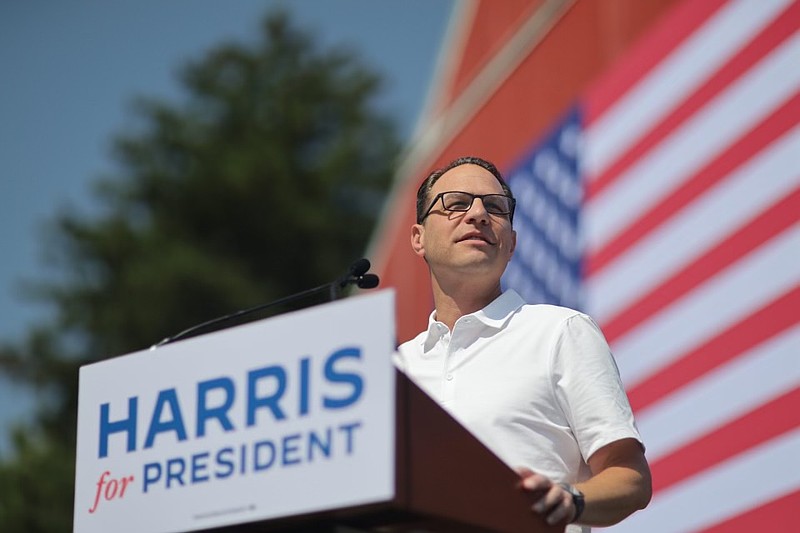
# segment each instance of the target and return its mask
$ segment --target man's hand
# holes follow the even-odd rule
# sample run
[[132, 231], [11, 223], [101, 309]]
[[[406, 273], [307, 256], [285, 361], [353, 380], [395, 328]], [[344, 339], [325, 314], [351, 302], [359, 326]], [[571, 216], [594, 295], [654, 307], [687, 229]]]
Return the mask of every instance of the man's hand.
[[547, 477], [536, 473], [526, 468], [516, 469], [521, 478], [519, 486], [524, 490], [531, 493], [535, 499], [532, 507], [533, 511], [543, 516], [548, 524], [553, 525], [560, 523], [569, 523], [574, 520], [577, 512], [572, 495], [560, 485], [555, 483]]
[[[584, 525], [604, 527], [618, 523], [635, 511], [646, 507], [652, 494], [650, 471], [641, 445], [635, 439], [622, 439], [602, 447], [589, 458], [588, 463], [593, 477], [574, 485], [585, 497], [585, 506], [577, 521]], [[550, 525], [575, 522], [576, 510], [572, 495], [564, 488], [547, 477], [526, 468], [517, 468], [520, 479], [519, 486], [531, 495], [533, 501], [532, 510], [542, 515]]]

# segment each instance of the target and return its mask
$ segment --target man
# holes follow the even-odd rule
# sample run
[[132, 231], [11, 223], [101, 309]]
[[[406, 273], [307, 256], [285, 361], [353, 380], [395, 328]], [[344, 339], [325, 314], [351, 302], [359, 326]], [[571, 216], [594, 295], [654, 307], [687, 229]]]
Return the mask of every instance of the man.
[[515, 291], [501, 291], [500, 279], [515, 249], [516, 237], [512, 224], [515, 201], [497, 169], [484, 159], [470, 157], [458, 159], [431, 174], [420, 187], [417, 198], [417, 222], [411, 229], [412, 250], [426, 261], [430, 270], [435, 308], [426, 331], [399, 347], [396, 364], [521, 476], [521, 487], [534, 493], [533, 511], [542, 514], [549, 524], [578, 522], [567, 531], [589, 531], [589, 527], [613, 525], [648, 504], [651, 494], [650, 472], [637, 429], [611, 353], [601, 332], [589, 317], [570, 309], [547, 305], [526, 305]]

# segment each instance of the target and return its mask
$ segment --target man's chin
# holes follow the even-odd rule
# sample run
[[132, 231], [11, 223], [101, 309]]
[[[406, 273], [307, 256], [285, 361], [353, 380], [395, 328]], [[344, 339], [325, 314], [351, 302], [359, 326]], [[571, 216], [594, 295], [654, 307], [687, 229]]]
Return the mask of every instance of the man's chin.
[[502, 263], [499, 258], [492, 254], [480, 253], [472, 253], [467, 256], [461, 258], [453, 264], [453, 267], [463, 272], [467, 272], [481, 274], [489, 274], [495, 272], [501, 273], [505, 269], [506, 263]]

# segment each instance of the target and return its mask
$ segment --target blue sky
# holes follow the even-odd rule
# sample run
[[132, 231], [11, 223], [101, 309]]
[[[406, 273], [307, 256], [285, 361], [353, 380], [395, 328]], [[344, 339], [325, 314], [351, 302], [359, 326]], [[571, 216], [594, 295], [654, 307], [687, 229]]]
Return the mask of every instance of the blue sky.
[[[368, 65], [384, 75], [387, 84], [379, 102], [384, 111], [398, 118], [402, 133], [409, 137], [423, 104], [454, 0], [294, 0], [290, 1], [242, 0], [223, 2], [215, 0], [153, 0], [49, 2], [42, 0], [12, 0], [0, 3], [0, 250], [0, 340], [19, 339], [28, 326], [45, 317], [46, 310], [27, 301], [20, 294], [21, 279], [36, 279], [53, 274], [45, 266], [44, 224], [63, 208], [92, 209], [91, 182], [115, 167], [110, 155], [111, 140], [132, 117], [128, 106], [136, 95], [180, 100], [182, 94], [176, 75], [178, 68], [223, 41], [249, 42], [256, 38], [260, 18], [272, 7], [285, 6], [298, 26], [314, 31], [322, 45], [346, 45], [355, 49]], [[31, 399], [17, 386], [0, 376], [0, 453], [6, 447], [4, 427], [30, 412]]]

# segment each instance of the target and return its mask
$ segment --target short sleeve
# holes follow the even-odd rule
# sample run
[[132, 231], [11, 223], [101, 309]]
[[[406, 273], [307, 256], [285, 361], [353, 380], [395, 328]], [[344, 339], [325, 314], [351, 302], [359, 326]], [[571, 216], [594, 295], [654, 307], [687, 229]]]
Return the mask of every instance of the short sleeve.
[[585, 461], [600, 448], [615, 441], [632, 437], [641, 443], [642, 439], [636, 427], [629, 401], [623, 387], [617, 366], [607, 342], [597, 324], [588, 315], [577, 313], [564, 320], [553, 344], [551, 359], [554, 394], [570, 425]]

